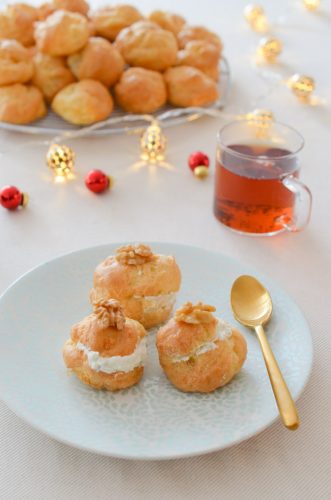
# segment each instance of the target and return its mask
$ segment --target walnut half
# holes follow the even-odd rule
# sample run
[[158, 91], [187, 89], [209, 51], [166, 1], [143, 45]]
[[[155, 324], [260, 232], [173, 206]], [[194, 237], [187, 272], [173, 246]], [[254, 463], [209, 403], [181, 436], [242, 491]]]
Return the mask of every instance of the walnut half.
[[194, 305], [190, 302], [186, 302], [181, 308], [176, 311], [175, 316], [175, 320], [178, 322], [184, 322], [190, 324], [211, 323], [214, 319], [213, 312], [215, 312], [215, 307], [198, 302], [198, 303]]
[[129, 245], [118, 248], [115, 257], [118, 262], [125, 265], [141, 265], [154, 259], [154, 255], [150, 247], [142, 244], [136, 245]]
[[93, 303], [94, 313], [97, 317], [100, 328], [105, 329], [109, 327], [114, 327], [119, 330], [123, 330], [125, 323], [125, 318], [122, 307], [118, 301], [114, 299], [108, 300], [103, 300]]

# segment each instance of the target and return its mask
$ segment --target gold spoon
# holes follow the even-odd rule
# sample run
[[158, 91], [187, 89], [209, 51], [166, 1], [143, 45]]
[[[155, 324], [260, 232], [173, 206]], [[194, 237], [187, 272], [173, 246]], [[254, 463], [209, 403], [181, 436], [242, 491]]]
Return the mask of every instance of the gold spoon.
[[297, 429], [299, 425], [299, 419], [295, 404], [280, 370], [264, 331], [263, 326], [270, 319], [272, 312], [272, 303], [271, 298], [268, 292], [258, 280], [251, 276], [243, 275], [236, 279], [232, 286], [231, 293], [231, 305], [235, 318], [242, 324], [255, 330], [258, 338], [274, 394], [282, 421], [287, 428], [293, 430]]

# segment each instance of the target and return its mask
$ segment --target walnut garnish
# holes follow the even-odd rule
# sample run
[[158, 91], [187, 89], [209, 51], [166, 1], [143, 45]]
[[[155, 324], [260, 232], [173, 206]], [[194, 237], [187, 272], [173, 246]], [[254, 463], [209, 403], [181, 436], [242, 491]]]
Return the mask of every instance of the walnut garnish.
[[108, 300], [101, 300], [93, 304], [94, 312], [98, 319], [99, 326], [103, 329], [110, 327], [114, 327], [121, 331], [124, 328], [125, 318], [122, 307], [118, 301], [114, 299]]
[[214, 306], [203, 304], [201, 301], [194, 305], [190, 302], [186, 302], [181, 308], [176, 311], [175, 316], [175, 320], [178, 322], [183, 322], [191, 324], [210, 323], [213, 321], [214, 317], [212, 313], [216, 310]]
[[154, 254], [149, 246], [141, 244], [137, 245], [129, 245], [118, 248], [115, 259], [122, 264], [127, 265], [140, 265], [150, 261], [154, 258]]

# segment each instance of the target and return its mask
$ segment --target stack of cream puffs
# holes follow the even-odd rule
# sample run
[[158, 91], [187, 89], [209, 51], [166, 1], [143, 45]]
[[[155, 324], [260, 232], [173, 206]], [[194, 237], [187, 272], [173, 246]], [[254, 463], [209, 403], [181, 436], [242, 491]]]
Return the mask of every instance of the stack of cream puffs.
[[189, 301], [176, 311], [174, 317], [169, 320], [181, 282], [181, 275], [179, 267], [174, 257], [154, 253], [149, 246], [142, 244], [123, 246], [97, 266], [90, 295], [93, 310], [91, 314], [72, 327], [71, 337], [64, 345], [63, 353], [65, 364], [85, 383], [95, 388], [113, 391], [129, 387], [139, 382], [143, 374], [145, 360], [147, 355], [146, 346], [146, 329], [165, 324], [157, 331], [156, 342], [160, 364], [171, 383], [183, 392], [197, 392], [208, 393], [228, 383], [240, 370], [245, 360], [247, 351], [246, 341], [241, 334], [227, 323], [214, 315], [215, 308], [200, 302], [194, 305]]

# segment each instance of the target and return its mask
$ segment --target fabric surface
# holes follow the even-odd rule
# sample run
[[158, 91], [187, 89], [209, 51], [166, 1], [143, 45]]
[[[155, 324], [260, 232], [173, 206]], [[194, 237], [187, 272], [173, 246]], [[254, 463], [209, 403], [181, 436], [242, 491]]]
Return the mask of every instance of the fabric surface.
[[[225, 53], [231, 65], [233, 83], [229, 103], [222, 119], [207, 118], [166, 130], [168, 141], [168, 161], [174, 169], [140, 168], [133, 164], [139, 160], [138, 138], [132, 135], [70, 141], [77, 154], [78, 181], [61, 185], [52, 184], [43, 160], [48, 146], [35, 143], [42, 138], [4, 132], [0, 132], [0, 152], [9, 151], [1, 157], [0, 185], [13, 184], [30, 193], [30, 207], [19, 213], [10, 213], [0, 208], [1, 247], [0, 292], [30, 268], [64, 253], [103, 243], [131, 240], [170, 241], [191, 244], [218, 251], [239, 259], [269, 275], [290, 294], [302, 309], [311, 327], [314, 345], [314, 364], [311, 378], [298, 404], [302, 424], [297, 432], [289, 432], [278, 422], [257, 436], [230, 449], [204, 456], [165, 462], [146, 462], [119, 460], [87, 453], [56, 442], [26, 424], [0, 402], [0, 498], [5, 500], [102, 499], [247, 499], [326, 500], [331, 498], [330, 353], [330, 264], [331, 260], [329, 143], [330, 139], [330, 86], [331, 70], [323, 48], [330, 45], [330, 5], [323, 1], [318, 12], [309, 14], [299, 2], [264, 2], [265, 11], [274, 26], [273, 34], [283, 40], [284, 50], [278, 65], [262, 68], [269, 73], [264, 81], [251, 62], [260, 36], [247, 28], [242, 14], [246, 1], [231, 2], [207, 0], [203, 2], [164, 0], [139, 0], [139, 8], [145, 12], [157, 7], [182, 13], [193, 24], [203, 24], [220, 33], [225, 43]], [[217, 130], [236, 113], [246, 112], [257, 107], [271, 108], [277, 119], [298, 129], [307, 141], [301, 156], [302, 171], [301, 179], [310, 186], [315, 198], [310, 226], [302, 233], [260, 238], [243, 237], [227, 230], [212, 216], [213, 168]], [[282, 83], [271, 88], [272, 71], [287, 77], [296, 72], [308, 73], [318, 81], [316, 95], [326, 102], [314, 107], [301, 104]], [[92, 168], [102, 168], [116, 178], [113, 193], [98, 197], [87, 191], [83, 184], [83, 176]], [[211, 175], [203, 183], [194, 178], [187, 166], [187, 156], [198, 148], [211, 156]]]

